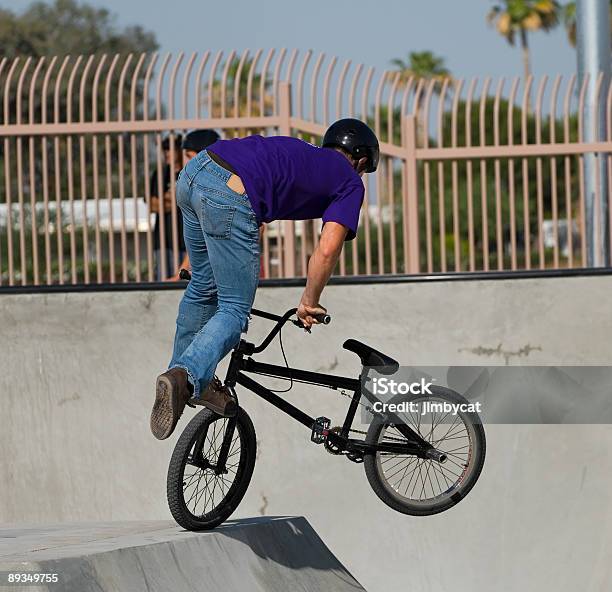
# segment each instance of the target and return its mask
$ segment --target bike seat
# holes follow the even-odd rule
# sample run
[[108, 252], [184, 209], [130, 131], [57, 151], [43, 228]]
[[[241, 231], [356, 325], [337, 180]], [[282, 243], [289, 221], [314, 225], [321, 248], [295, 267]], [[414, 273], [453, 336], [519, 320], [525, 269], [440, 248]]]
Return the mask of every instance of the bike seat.
[[348, 339], [343, 343], [343, 348], [358, 355], [363, 365], [368, 366], [375, 367], [380, 374], [390, 375], [395, 373], [399, 368], [399, 363], [392, 358], [363, 343], [353, 339]]

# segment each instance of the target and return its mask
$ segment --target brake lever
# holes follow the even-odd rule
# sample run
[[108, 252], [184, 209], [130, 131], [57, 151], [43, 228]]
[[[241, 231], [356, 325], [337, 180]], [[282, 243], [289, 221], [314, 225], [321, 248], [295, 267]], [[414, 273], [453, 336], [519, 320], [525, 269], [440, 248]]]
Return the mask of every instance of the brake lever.
[[[319, 325], [320, 324], [328, 325], [331, 321], [331, 316], [327, 314], [322, 314], [320, 315], [315, 315], [315, 319], [319, 321]], [[311, 329], [304, 326], [300, 319], [292, 320], [293, 324], [300, 328], [304, 329], [307, 333], [311, 333]]]
[[297, 327], [303, 329], [308, 333], [311, 333], [311, 329], [304, 326], [300, 319], [296, 319], [298, 320], [292, 320], [291, 322]]

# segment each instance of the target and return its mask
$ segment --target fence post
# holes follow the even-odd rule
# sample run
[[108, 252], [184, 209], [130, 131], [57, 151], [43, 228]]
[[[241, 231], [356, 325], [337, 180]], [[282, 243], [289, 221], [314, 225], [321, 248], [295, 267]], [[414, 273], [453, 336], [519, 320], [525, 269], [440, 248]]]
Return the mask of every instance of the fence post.
[[405, 150], [404, 171], [405, 185], [403, 195], [403, 231], [404, 263], [405, 273], [420, 273], [420, 267], [418, 200], [417, 165], [416, 151], [417, 147], [417, 128], [415, 115], [406, 115], [404, 129], [404, 146]]
[[[584, 136], [582, 140], [586, 142], [606, 141], [607, 133], [606, 92], [610, 84], [610, 8], [608, 0], [583, 0], [576, 5], [578, 74], [581, 85], [586, 84], [586, 100], [584, 106]], [[610, 265], [608, 186], [609, 185], [606, 153], [586, 153], [584, 159], [584, 179], [587, 251], [587, 267], [606, 267]]]
[[[295, 277], [296, 270], [295, 233], [295, 224], [293, 220], [285, 220], [283, 223], [283, 253], [278, 254], [284, 258], [284, 267], [285, 277]], [[285, 81], [281, 81], [278, 88], [279, 96], [279, 119], [280, 117], [279, 131], [281, 135], [287, 136], [291, 136], [291, 126], [290, 122], [291, 112], [291, 87], [289, 82]]]

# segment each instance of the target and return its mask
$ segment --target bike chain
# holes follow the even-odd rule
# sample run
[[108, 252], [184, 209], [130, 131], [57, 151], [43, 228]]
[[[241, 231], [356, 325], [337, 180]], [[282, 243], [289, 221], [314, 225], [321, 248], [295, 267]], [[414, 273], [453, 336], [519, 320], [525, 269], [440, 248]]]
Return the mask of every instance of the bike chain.
[[[325, 441], [324, 446], [327, 452], [333, 455], [346, 455], [348, 459], [359, 464], [363, 462], [363, 456], [356, 456], [353, 454], [348, 454], [340, 452], [332, 445], [329, 442]], [[367, 435], [366, 431], [351, 428], [348, 432], [363, 435]], [[369, 406], [364, 404], [359, 401], [359, 404], [372, 414], [377, 415], [375, 411]], [[338, 393], [352, 400], [352, 395], [341, 389]], [[338, 434], [341, 430], [341, 426], [334, 426], [329, 430]]]

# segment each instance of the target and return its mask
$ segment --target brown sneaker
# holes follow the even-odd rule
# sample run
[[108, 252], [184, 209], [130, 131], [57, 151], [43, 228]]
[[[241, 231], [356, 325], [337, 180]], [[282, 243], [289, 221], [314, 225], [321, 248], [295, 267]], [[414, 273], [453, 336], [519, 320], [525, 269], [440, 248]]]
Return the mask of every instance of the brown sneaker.
[[202, 405], [224, 417], [232, 417], [236, 415], [238, 409], [238, 405], [236, 400], [229, 388], [223, 385], [216, 375], [201, 394], [199, 399], [192, 398], [189, 402], [198, 405]]
[[[190, 407], [202, 406], [206, 406], [202, 398], [204, 395], [205, 391], [202, 391], [201, 397], [196, 399], [193, 395], [193, 386], [190, 384], [191, 397], [187, 403]], [[213, 379], [208, 385], [205, 390], [214, 389], [219, 389], [223, 388], [222, 382], [220, 380], [215, 374]]]
[[150, 419], [150, 425], [153, 435], [160, 440], [168, 438], [172, 433], [191, 395], [189, 391], [187, 373], [183, 368], [173, 368], [158, 376], [156, 386], [156, 396]]

